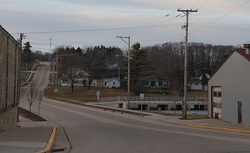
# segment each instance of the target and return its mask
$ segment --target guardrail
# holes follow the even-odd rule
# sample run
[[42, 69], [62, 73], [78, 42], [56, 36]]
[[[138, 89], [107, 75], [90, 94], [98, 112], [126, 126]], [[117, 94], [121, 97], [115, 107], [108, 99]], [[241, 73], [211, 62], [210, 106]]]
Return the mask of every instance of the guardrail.
[[[183, 97], [144, 97], [143, 101], [183, 101]], [[128, 99], [128, 97], [124, 96], [120, 96], [116, 97], [102, 98], [100, 98], [96, 101], [98, 102], [112, 102], [123, 101], [127, 101]], [[187, 101], [194, 101], [203, 102], [207, 102], [207, 98], [203, 97], [187, 97]], [[141, 101], [140, 98], [141, 97], [135, 96], [131, 96], [130, 99], [130, 101]]]

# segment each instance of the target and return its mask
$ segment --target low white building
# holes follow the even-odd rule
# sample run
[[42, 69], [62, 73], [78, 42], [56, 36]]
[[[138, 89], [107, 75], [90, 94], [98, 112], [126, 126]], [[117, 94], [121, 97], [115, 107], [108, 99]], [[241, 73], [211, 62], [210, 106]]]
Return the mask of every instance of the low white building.
[[99, 80], [98, 83], [98, 87], [113, 88], [120, 88], [120, 80], [116, 78], [104, 78], [106, 79]]
[[202, 90], [203, 88], [202, 82], [199, 77], [192, 77], [188, 80], [188, 84], [191, 90]]
[[160, 88], [168, 88], [170, 84], [168, 80], [165, 78], [163, 78], [155, 76], [149, 76], [144, 79], [147, 83], [147, 87], [155, 89]]
[[244, 44], [245, 49], [239, 49], [234, 51], [220, 68], [211, 78], [208, 83], [208, 97], [209, 117], [221, 119], [225, 121], [242, 124], [245, 125], [250, 126], [250, 84], [249, 78], [250, 76], [250, 44]]

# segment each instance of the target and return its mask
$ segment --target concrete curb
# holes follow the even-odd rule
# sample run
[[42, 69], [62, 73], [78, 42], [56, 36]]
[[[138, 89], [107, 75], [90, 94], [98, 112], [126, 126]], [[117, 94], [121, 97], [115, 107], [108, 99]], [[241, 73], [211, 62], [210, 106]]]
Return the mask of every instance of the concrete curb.
[[54, 142], [56, 133], [56, 128], [54, 125], [53, 130], [51, 134], [50, 138], [46, 146], [43, 150], [36, 152], [39, 153], [51, 153], [52, 146]]
[[186, 124], [186, 126], [188, 126], [198, 128], [210, 129], [214, 130], [225, 131], [230, 132], [241, 133], [250, 134], [250, 131], [246, 130], [231, 129], [229, 128], [215, 127], [211, 126], [207, 126], [192, 124]]

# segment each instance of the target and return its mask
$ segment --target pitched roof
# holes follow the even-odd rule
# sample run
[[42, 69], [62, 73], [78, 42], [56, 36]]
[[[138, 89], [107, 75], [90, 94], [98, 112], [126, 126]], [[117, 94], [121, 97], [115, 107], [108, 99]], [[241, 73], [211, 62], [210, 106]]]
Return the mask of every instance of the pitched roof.
[[246, 49], [239, 49], [235, 51], [244, 57], [249, 61], [250, 61], [250, 54], [246, 54]]
[[226, 61], [227, 63], [227, 61], [231, 56], [232, 55], [236, 52], [242, 56], [249, 61], [250, 61], [250, 54], [246, 54], [246, 49], [237, 49], [233, 51], [227, 58], [224, 62], [214, 74], [213, 75], [213, 76], [210, 76], [212, 77], [208, 80], [211, 80], [214, 75], [217, 73], [217, 71], [219, 71], [222, 66], [223, 66]]
[[202, 83], [202, 81], [198, 78], [200, 77], [191, 77], [188, 81], [188, 83]]

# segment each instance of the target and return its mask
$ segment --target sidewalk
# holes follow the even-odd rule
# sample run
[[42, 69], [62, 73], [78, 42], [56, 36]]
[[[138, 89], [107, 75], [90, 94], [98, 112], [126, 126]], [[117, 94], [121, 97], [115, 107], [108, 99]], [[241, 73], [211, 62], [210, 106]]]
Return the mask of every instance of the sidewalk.
[[18, 122], [18, 127], [15, 128], [7, 131], [4, 131], [0, 132], [0, 153], [33, 153], [41, 151], [44, 152], [46, 151], [44, 150], [49, 143], [50, 138], [54, 130], [53, 126], [49, 125], [47, 121], [39, 122], [35, 122], [20, 116], [19, 118], [20, 122]]
[[[0, 153], [17, 153], [15, 152], [22, 153], [38, 153], [49, 152], [53, 144], [55, 137], [56, 129], [46, 121], [39, 122], [30, 120], [20, 116], [18, 124], [19, 127], [17, 127], [11, 130], [5, 131], [0, 132]], [[143, 117], [148, 118], [163, 122], [168, 123], [179, 125], [188, 126], [192, 128], [201, 128], [208, 129], [225, 131], [230, 132], [236, 132], [241, 133], [250, 134], [250, 127], [240, 125], [226, 122], [220, 120], [214, 119], [181, 119], [181, 116], [171, 116], [161, 115], [149, 113], [144, 113], [149, 115]], [[133, 111], [133, 114], [138, 113], [138, 111]], [[63, 135], [63, 132], [58, 136]], [[119, 111], [117, 108], [115, 111]]]
[[155, 115], [147, 116], [147, 117], [158, 120], [162, 122], [170, 123], [175, 124], [187, 126], [195, 128], [199, 128], [215, 130], [240, 133], [250, 134], [250, 127], [241, 125], [242, 124], [237, 124], [223, 121], [218, 119], [209, 118], [199, 119], [192, 118], [182, 119], [181, 116], [168, 116], [153, 114]]
[[[223, 121], [218, 119], [210, 118], [203, 118], [205, 119], [197, 118], [192, 118], [182, 119], [182, 117], [181, 116], [177, 116], [163, 115], [152, 113], [147, 112], [143, 112], [144, 117], [154, 119], [163, 122], [180, 125], [196, 128], [200, 128], [207, 129], [223, 131], [241, 133], [250, 134], [250, 127], [248, 126], [244, 126], [240, 124], [237, 124]], [[83, 104], [79, 104], [81, 105], [107, 110], [115, 111], [119, 112], [132, 114], [137, 115], [141, 115], [140, 111], [131, 110], [118, 108], [108, 107], [99, 105]]]

